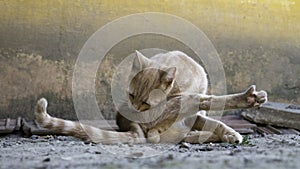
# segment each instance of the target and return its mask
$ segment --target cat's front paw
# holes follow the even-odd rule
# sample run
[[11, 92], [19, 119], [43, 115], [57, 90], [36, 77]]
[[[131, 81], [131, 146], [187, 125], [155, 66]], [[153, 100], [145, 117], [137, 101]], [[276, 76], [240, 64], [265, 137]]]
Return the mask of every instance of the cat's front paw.
[[242, 143], [243, 139], [242, 135], [241, 135], [237, 132], [232, 129], [233, 130], [230, 130], [226, 132], [221, 136], [221, 140], [224, 142], [233, 143]]
[[267, 102], [267, 94], [266, 92], [262, 90], [260, 91], [256, 91], [256, 87], [257, 86], [253, 85], [249, 87], [246, 91], [244, 96], [246, 97], [246, 103], [248, 107], [258, 107]]
[[153, 129], [152, 129], [148, 131], [147, 134], [147, 141], [150, 143], [159, 143], [160, 141], [160, 135], [158, 131], [159, 130]]

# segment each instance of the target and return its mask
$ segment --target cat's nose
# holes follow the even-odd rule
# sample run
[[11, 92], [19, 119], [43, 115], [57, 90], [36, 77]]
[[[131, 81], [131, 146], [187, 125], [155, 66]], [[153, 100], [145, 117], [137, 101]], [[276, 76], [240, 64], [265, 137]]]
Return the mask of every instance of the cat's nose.
[[137, 105], [139, 104], [131, 103], [130, 108], [137, 111], [141, 111], [139, 110], [140, 108], [141, 107]]
[[148, 107], [147, 107], [142, 104], [132, 104], [132, 108], [137, 111], [140, 112], [142, 112], [148, 109]]
[[141, 105], [138, 109], [141, 113], [142, 112], [147, 110], [150, 109], [146, 106]]

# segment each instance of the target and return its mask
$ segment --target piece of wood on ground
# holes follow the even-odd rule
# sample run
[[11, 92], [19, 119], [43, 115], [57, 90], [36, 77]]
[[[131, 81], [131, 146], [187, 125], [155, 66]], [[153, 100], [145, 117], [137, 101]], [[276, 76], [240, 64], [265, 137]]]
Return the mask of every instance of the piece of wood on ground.
[[39, 124], [35, 121], [29, 121], [29, 122], [24, 119], [22, 121], [22, 129], [24, 133], [26, 136], [35, 135], [54, 135], [59, 134], [39, 126]]
[[257, 109], [251, 109], [243, 111], [241, 115], [246, 119], [253, 122], [261, 124], [266, 124], [274, 126], [284, 127], [297, 129], [300, 130], [300, 106], [296, 105], [272, 102], [268, 102], [261, 107]]
[[18, 119], [12, 119], [8, 118], [4, 119], [0, 119], [0, 134], [6, 134], [13, 133], [15, 131], [19, 131], [21, 127], [21, 117], [16, 118]]

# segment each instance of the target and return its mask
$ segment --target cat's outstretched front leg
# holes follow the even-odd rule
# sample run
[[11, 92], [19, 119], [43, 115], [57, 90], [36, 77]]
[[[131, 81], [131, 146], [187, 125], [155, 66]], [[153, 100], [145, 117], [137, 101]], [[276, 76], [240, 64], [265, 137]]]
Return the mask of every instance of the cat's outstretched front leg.
[[236, 94], [226, 95], [222, 96], [206, 95], [200, 94], [197, 96], [200, 101], [199, 108], [201, 110], [223, 110], [234, 109], [249, 108], [258, 107], [263, 104], [267, 102], [267, 93], [264, 91], [256, 91], [256, 89], [255, 85], [251, 85], [245, 92]]

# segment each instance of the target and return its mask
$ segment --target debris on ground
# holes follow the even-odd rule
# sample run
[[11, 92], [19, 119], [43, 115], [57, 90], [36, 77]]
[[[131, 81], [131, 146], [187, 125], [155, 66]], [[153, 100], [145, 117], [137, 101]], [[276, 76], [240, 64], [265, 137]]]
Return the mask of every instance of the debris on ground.
[[[300, 122], [299, 124], [300, 118], [300, 106], [296, 105], [286, 104], [282, 103], [268, 102], [260, 107], [259, 109], [252, 109], [246, 110], [240, 115], [246, 119], [250, 121], [256, 123], [261, 124], [274, 125], [272, 126], [291, 128], [295, 129], [300, 130]], [[276, 130], [275, 133], [280, 134]]]

